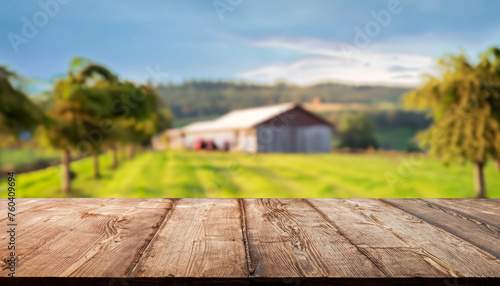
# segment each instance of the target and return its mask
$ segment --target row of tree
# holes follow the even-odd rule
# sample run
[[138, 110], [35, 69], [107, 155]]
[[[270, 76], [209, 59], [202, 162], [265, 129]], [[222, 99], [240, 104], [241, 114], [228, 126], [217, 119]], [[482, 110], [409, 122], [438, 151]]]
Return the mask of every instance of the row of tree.
[[154, 88], [148, 85], [138, 85], [132, 82], [119, 80], [109, 69], [85, 59], [76, 58], [71, 63], [66, 77], [56, 81], [52, 90], [48, 92], [35, 104], [21, 91], [13, 87], [11, 81], [18, 76], [4, 68], [0, 68], [0, 133], [13, 138], [18, 137], [21, 131], [30, 131], [38, 141], [49, 145], [62, 151], [62, 190], [66, 195], [70, 190], [70, 153], [75, 153], [80, 157], [92, 155], [94, 160], [94, 174], [97, 179], [100, 175], [98, 153], [108, 149], [113, 155], [113, 169], [118, 166], [117, 148], [128, 145], [132, 154], [134, 146], [149, 141], [152, 136], [171, 125], [172, 117], [168, 106], [163, 103]]

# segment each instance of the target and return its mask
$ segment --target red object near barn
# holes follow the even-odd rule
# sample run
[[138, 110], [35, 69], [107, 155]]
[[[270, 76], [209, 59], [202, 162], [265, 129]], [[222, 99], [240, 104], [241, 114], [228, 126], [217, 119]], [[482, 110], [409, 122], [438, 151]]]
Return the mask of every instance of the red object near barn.
[[195, 140], [193, 144], [193, 150], [203, 150], [207, 149], [207, 144], [203, 138], [199, 138]]

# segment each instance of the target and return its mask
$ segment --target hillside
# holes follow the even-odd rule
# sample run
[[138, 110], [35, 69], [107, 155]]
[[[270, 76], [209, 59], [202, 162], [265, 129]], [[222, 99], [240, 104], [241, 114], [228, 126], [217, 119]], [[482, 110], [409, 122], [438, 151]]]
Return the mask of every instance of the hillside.
[[230, 82], [191, 81], [180, 84], [159, 85], [158, 90], [162, 97], [169, 105], [176, 119], [180, 121], [201, 119], [220, 115], [234, 109], [268, 105], [278, 103], [291, 102], [310, 103], [315, 97], [320, 98], [322, 102], [341, 104], [348, 104], [355, 103], [374, 106], [385, 105], [398, 105], [401, 97], [408, 89], [397, 87], [375, 86], [357, 86], [344, 84], [328, 83], [305, 86], [300, 86], [284, 83], [278, 83], [274, 85], [267, 85], [250, 83]]

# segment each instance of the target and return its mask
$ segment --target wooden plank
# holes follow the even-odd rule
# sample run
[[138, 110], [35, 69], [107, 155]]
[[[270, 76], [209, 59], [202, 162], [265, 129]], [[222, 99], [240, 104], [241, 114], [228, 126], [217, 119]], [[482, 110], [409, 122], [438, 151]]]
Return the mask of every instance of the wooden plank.
[[223, 277], [228, 278], [235, 277], [248, 278], [248, 273], [244, 241], [242, 231], [240, 207], [238, 199], [181, 199], [175, 204], [171, 215], [161, 227], [131, 274], [135, 277]]
[[383, 200], [401, 209], [460, 238], [471, 243], [481, 249], [494, 255], [495, 257], [500, 258], [500, 229], [495, 227], [477, 223], [455, 213], [451, 212], [447, 212], [435, 205], [422, 200], [405, 200], [385, 199]]
[[185, 286], [191, 286], [224, 285], [228, 286], [245, 285], [265, 285], [270, 286], [279, 285], [312, 286], [396, 286], [406, 285], [445, 286], [499, 286], [500, 278], [390, 278], [284, 278], [218, 278], [162, 277], [152, 277], [110, 278], [75, 278], [53, 277], [40, 278], [20, 277], [14, 279], [7, 277], [0, 277], [0, 285], [17, 286], [86, 286], [90, 285], [95, 286], [126, 286], [130, 285], [153, 286], [163, 285], [174, 286], [180, 285]]
[[[69, 229], [81, 220], [81, 216], [83, 212], [97, 209], [112, 201], [109, 199], [18, 199], [16, 205], [16, 244], [23, 247], [16, 247], [17, 260], [21, 260], [28, 254], [34, 251], [44, 244], [52, 238]], [[4, 259], [9, 257], [10, 250], [2, 247], [0, 250], [0, 269], [4, 269], [7, 264]], [[7, 244], [9, 237], [8, 232], [0, 232], [0, 242]], [[0, 221], [1, 224], [7, 224], [7, 218]]]
[[[500, 259], [478, 245], [493, 241], [487, 247], [494, 248], [499, 242], [495, 218], [499, 214], [498, 202], [490, 200], [424, 200], [324, 199], [181, 199], [172, 206], [172, 201], [165, 199], [18, 199], [17, 238], [19, 261], [16, 276], [41, 277], [34, 280], [2, 280], [8, 273], [1, 261], [0, 284], [25, 285], [77, 285], [81, 284], [106, 285], [146, 284], [203, 285], [217, 283], [229, 285], [268, 284], [335, 285], [398, 285], [404, 283], [423, 283], [418, 277], [426, 277], [425, 283], [431, 285], [445, 284], [498, 285], [500, 278]], [[0, 234], [0, 243], [7, 245], [8, 234], [4, 232]], [[0, 259], [4, 260], [9, 255], [5, 247], [0, 249]], [[77, 279], [60, 279], [55, 277], [96, 277]], [[480, 236], [476, 242], [469, 241], [478, 231]], [[492, 277], [488, 279], [477, 280], [473, 278]], [[393, 280], [384, 277], [399, 277]], [[395, 204], [402, 204], [407, 210]]]
[[395, 235], [415, 248], [419, 249], [432, 259], [425, 259], [436, 267], [446, 269], [454, 269], [452, 275], [462, 277], [500, 277], [500, 261], [494, 256], [455, 236], [404, 211], [392, 207], [386, 203], [380, 200], [370, 199], [350, 199], [345, 202], [371, 219], [385, 227]]
[[250, 271], [254, 277], [386, 277], [383, 273], [363, 254], [342, 235], [337, 228], [327, 221], [305, 201], [296, 199], [244, 199], [243, 203], [246, 216], [246, 223], [251, 262]]
[[[454, 276], [454, 271], [443, 262], [415, 247], [392, 232], [387, 227], [376, 220], [372, 219], [355, 208], [351, 204], [344, 200], [320, 199], [309, 199], [308, 201], [320, 212], [324, 214], [330, 222], [334, 224], [350, 242], [354, 244], [367, 256], [378, 265], [379, 268], [390, 277], [445, 277]], [[435, 266], [440, 264], [440, 268]]]
[[497, 228], [500, 228], [500, 203], [491, 200], [483, 199], [428, 199], [424, 201], [426, 201], [435, 204], [444, 209], [455, 213], [466, 218], [477, 222], [478, 223], [488, 224]]
[[[49, 202], [43, 212], [53, 212], [46, 221], [39, 220], [34, 227], [46, 226], [46, 231], [51, 232], [54, 228], [58, 231], [65, 230], [48, 238], [45, 243], [19, 260], [16, 276], [23, 277], [125, 277], [157, 229], [171, 205], [171, 201], [164, 199], [103, 199], [94, 201], [101, 206], [97, 208], [83, 208], [79, 206], [63, 205], [54, 205]], [[31, 230], [25, 231], [32, 237], [36, 238], [40, 232]], [[20, 250], [26, 246], [20, 244]], [[76, 216], [78, 221], [74, 222]], [[35, 215], [40, 213], [31, 213]]]
[[[27, 212], [36, 212], [37, 210], [44, 209], [48, 199], [42, 198], [16, 198], [15, 201], [16, 205], [15, 214], [20, 215]], [[0, 201], [0, 213], [5, 215], [0, 216], [0, 223], [6, 223], [7, 219], [7, 213], [6, 215], [8, 204], [8, 199], [3, 197]], [[68, 201], [68, 199], [50, 199], [50, 201], [54, 203], [59, 202]], [[94, 204], [96, 202], [95, 199], [75, 199], [78, 200], [94, 200]]]

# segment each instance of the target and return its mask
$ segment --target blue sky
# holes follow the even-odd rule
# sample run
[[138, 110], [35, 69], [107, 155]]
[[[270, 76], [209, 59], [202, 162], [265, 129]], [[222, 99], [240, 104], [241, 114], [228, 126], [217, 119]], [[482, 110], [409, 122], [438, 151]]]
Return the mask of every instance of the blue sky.
[[500, 45], [500, 1], [412, 1], [408, 0], [352, 1], [311, 1], [285, 0], [263, 1], [258, 0], [106, 1], [47, 0], [29, 1], [4, 0], [0, 4], [0, 63], [27, 77], [48, 81], [64, 74], [72, 57], [81, 56], [106, 65], [123, 78], [143, 82], [149, 77], [156, 81], [179, 81], [191, 79], [241, 80], [271, 83], [279, 79], [299, 84], [309, 84], [321, 81], [338, 81], [362, 84], [415, 85], [421, 81], [421, 73], [434, 73], [436, 58], [446, 53], [457, 53], [462, 49], [472, 57], [492, 45]]

